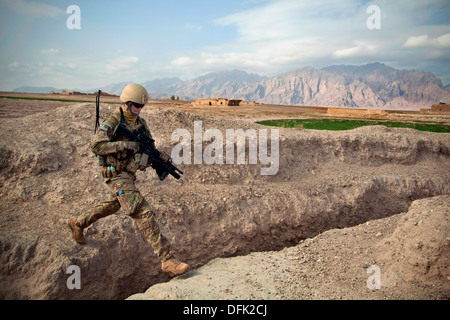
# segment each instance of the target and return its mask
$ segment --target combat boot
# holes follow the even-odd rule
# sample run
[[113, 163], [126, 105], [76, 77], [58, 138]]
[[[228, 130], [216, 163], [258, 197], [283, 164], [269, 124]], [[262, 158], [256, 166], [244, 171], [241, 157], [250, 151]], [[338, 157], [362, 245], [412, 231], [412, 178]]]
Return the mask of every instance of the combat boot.
[[74, 218], [68, 220], [68, 225], [72, 232], [74, 240], [78, 243], [81, 244], [85, 244], [86, 242], [85, 238], [83, 234], [83, 228], [79, 227], [74, 223], [76, 223], [76, 219]]
[[181, 262], [177, 259], [174, 257], [172, 257], [162, 262], [162, 266], [161, 268], [164, 272], [172, 274], [174, 276], [180, 275], [186, 272], [191, 268], [188, 264]]

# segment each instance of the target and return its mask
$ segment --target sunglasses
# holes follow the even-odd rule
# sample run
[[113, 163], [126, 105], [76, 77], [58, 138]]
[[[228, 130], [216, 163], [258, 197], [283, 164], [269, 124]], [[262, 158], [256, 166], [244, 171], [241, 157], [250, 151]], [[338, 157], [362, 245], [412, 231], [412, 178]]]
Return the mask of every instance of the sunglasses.
[[135, 102], [131, 103], [138, 109], [140, 109], [144, 107], [146, 105], [144, 104], [133, 103]]

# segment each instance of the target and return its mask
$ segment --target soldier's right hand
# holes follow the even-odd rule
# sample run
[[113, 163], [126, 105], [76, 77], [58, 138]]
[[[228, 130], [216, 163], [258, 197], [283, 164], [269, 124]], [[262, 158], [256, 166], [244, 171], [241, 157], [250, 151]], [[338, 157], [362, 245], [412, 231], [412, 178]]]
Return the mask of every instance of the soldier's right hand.
[[124, 141], [124, 149], [134, 150], [132, 151], [137, 152], [138, 152], [140, 148], [140, 146], [139, 142], [131, 141]]

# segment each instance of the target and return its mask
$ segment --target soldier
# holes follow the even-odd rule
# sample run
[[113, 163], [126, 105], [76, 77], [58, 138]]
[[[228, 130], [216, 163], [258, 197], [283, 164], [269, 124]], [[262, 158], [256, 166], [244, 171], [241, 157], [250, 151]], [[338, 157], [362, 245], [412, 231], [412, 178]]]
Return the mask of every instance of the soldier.
[[[162, 262], [161, 267], [163, 271], [175, 275], [179, 275], [188, 271], [189, 267], [186, 263], [180, 262], [174, 255], [169, 241], [162, 235], [149, 205], [134, 184], [136, 178], [135, 173], [138, 169], [144, 170], [148, 165], [139, 151], [139, 144], [123, 136], [113, 137], [114, 129], [121, 119], [121, 108], [124, 119], [124, 124], [129, 130], [134, 131], [144, 125], [147, 136], [152, 136], [144, 119], [138, 115], [148, 100], [148, 94], [145, 88], [137, 84], [129, 84], [124, 89], [120, 97], [123, 104], [114, 111], [109, 118], [104, 121], [95, 135], [91, 147], [92, 152], [97, 155], [102, 163], [102, 174], [110, 191], [109, 196], [95, 205], [94, 207], [83, 213], [77, 218], [69, 219], [68, 224], [73, 234], [74, 240], [81, 245], [86, 242], [82, 231], [99, 219], [115, 213], [121, 208], [132, 218], [136, 221], [139, 228]], [[161, 160], [166, 161], [171, 158], [166, 153], [161, 153]]]

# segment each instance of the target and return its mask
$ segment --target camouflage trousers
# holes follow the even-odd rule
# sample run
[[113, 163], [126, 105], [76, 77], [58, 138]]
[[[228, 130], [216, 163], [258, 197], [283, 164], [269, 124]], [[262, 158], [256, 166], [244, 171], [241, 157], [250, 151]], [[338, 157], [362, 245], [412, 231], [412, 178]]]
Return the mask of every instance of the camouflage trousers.
[[151, 211], [148, 203], [137, 188], [135, 187], [133, 178], [131, 177], [117, 177], [109, 179], [106, 182], [111, 191], [107, 198], [97, 203], [94, 207], [83, 213], [77, 218], [76, 225], [82, 228], [86, 228], [99, 219], [115, 213], [121, 208], [125, 211], [125, 213], [135, 220], [139, 228], [148, 242], [152, 246], [155, 253], [162, 261], [166, 260], [172, 256], [172, 252], [171, 245], [167, 239], [162, 235], [158, 223], [154, 220], [154, 215]]

